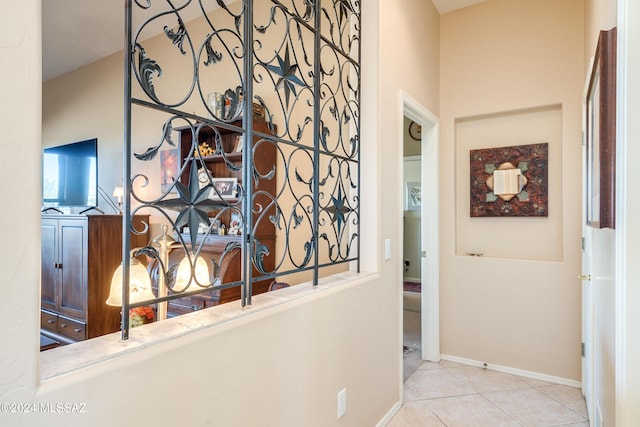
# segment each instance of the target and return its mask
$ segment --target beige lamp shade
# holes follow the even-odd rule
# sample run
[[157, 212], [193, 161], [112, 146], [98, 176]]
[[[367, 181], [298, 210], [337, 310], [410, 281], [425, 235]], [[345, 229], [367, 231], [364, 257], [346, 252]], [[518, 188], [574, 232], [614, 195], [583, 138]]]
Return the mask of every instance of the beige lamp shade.
[[124, 192], [124, 188], [121, 186], [116, 186], [114, 189], [113, 193], [113, 197], [116, 197], [117, 201], [117, 203], [121, 204], [123, 201]]
[[[150, 277], [146, 269], [142, 263], [135, 258], [130, 258], [130, 285], [129, 304], [150, 300], [155, 298], [152, 289]], [[106, 302], [107, 305], [114, 306], [122, 306], [123, 273], [122, 270], [122, 264], [120, 264], [113, 274], [111, 282], [110, 294]]]
[[197, 284], [204, 286], [209, 285], [210, 278], [209, 269], [206, 261], [200, 256], [197, 257], [195, 263], [195, 277], [191, 279], [191, 268], [190, 259], [193, 259], [193, 254], [191, 257], [185, 256], [180, 263], [177, 272], [174, 290], [177, 292], [188, 292], [201, 289], [203, 288]]

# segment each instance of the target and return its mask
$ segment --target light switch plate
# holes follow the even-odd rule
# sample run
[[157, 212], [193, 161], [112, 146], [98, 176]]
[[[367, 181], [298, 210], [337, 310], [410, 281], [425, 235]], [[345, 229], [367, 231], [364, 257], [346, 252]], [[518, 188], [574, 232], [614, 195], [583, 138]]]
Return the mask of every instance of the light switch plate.
[[391, 258], [391, 239], [385, 239], [384, 242], [384, 259], [387, 260]]
[[339, 419], [346, 414], [346, 388], [344, 388], [338, 393], [337, 398], [337, 419]]

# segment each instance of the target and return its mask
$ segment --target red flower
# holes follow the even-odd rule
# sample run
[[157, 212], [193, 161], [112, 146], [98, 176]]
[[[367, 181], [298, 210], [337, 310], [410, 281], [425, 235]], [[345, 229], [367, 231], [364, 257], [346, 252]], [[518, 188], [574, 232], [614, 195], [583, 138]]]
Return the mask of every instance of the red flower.
[[130, 310], [130, 317], [136, 317], [136, 316], [141, 318], [145, 317], [149, 320], [153, 320], [154, 318], [154, 312], [152, 308], [147, 306], [141, 306], [143, 307], [138, 307], [131, 309]]

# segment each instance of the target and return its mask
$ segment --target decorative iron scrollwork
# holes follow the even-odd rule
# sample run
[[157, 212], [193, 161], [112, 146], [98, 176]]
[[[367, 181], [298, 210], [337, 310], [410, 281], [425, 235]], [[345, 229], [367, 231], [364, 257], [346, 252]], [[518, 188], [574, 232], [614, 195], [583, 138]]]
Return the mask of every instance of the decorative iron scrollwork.
[[[221, 258], [210, 263], [215, 267], [209, 284], [198, 283], [204, 292], [221, 285], [215, 280], [222, 261], [238, 250], [244, 251], [241, 280], [228, 286], [243, 286], [250, 296], [252, 283], [298, 272], [312, 271], [315, 284], [324, 267], [358, 260], [360, 213], [360, 2], [356, 0], [244, 0], [240, 2], [191, 0], [172, 1], [130, 0], [141, 23], [135, 30], [128, 28], [129, 62], [126, 78], [132, 89], [127, 105], [128, 138], [125, 146], [138, 162], [152, 162], [162, 150], [191, 145], [177, 168], [177, 178], [157, 195], [149, 166], [134, 166], [139, 173], [126, 172], [130, 199], [136, 205], [125, 213], [130, 217], [144, 208], [160, 218], [177, 236], [177, 244], [192, 262], [202, 251], [203, 241], [213, 234], [215, 221], [235, 214], [241, 218], [240, 237], [225, 247]], [[239, 177], [235, 199], [222, 198], [214, 188], [214, 179], [223, 176]], [[260, 231], [265, 224], [275, 230], [278, 245], [267, 244]], [[198, 170], [207, 170], [206, 156], [214, 158], [218, 176], [205, 171], [203, 184], [198, 178]], [[159, 123], [154, 135], [132, 132], [142, 122], [148, 129], [150, 120]], [[236, 133], [242, 140], [229, 151], [227, 134]], [[161, 265], [169, 289], [173, 289], [172, 274]], [[151, 247], [141, 252], [151, 259], [161, 260]], [[263, 163], [266, 151], [276, 153], [272, 164]], [[200, 143], [206, 134], [207, 154], [203, 153]], [[148, 37], [156, 28], [159, 38]], [[257, 130], [254, 120], [265, 121]], [[179, 128], [182, 141], [175, 140]], [[189, 233], [180, 233], [187, 226]]]

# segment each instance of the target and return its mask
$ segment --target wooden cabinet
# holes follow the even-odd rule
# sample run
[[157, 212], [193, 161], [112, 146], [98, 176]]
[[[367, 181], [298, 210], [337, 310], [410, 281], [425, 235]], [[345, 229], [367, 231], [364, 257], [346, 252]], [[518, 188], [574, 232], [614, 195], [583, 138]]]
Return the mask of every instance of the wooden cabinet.
[[[41, 257], [41, 332], [61, 342], [70, 343], [114, 332], [120, 330], [120, 308], [107, 306], [105, 302], [108, 296], [112, 274], [121, 262], [122, 246], [122, 215], [43, 215], [41, 221], [42, 252]], [[131, 247], [144, 246], [148, 240], [147, 234], [137, 235], [131, 233]], [[134, 222], [148, 221], [148, 216], [136, 216]]]
[[87, 260], [84, 255], [87, 242], [87, 227], [84, 219], [50, 219], [42, 217], [42, 298], [41, 302], [42, 307], [68, 316], [83, 317], [85, 310], [85, 299]]
[[[262, 213], [253, 215], [254, 228], [253, 233], [254, 237], [267, 247], [271, 256], [264, 257], [264, 268], [268, 271], [274, 270], [275, 238], [276, 240], [275, 225], [268, 219], [276, 214], [275, 207], [270, 205], [276, 192], [276, 180], [277, 176], [276, 157], [277, 151], [274, 143], [262, 140], [258, 137], [253, 138], [253, 163], [260, 176], [254, 175], [252, 182], [247, 183], [243, 182], [243, 165], [244, 152], [239, 146], [242, 142], [241, 134], [217, 127], [220, 137], [220, 144], [216, 144], [216, 133], [211, 127], [203, 127], [198, 134], [198, 144], [201, 148], [202, 157], [197, 159], [197, 166], [200, 170], [204, 164], [213, 178], [234, 178], [242, 187], [251, 186], [254, 192], [254, 206], [262, 206]], [[240, 286], [171, 301], [168, 307], [169, 316], [185, 312], [240, 299]], [[222, 236], [216, 235], [198, 236], [198, 244], [204, 239], [202, 255], [208, 258], [218, 260], [227, 244], [234, 242], [242, 243], [242, 235], [226, 235]], [[220, 268], [221, 283], [230, 283], [241, 279], [241, 254], [238, 249], [237, 253], [230, 254]], [[192, 142], [192, 133], [190, 128], [179, 128], [180, 153], [182, 165], [194, 156], [194, 146]], [[211, 212], [210, 216], [218, 216], [227, 231], [229, 230], [232, 209]], [[269, 135], [271, 131], [265, 121], [255, 118], [253, 124], [254, 131]], [[266, 292], [270, 281], [253, 282], [253, 295]], [[179, 180], [188, 186], [191, 165], [188, 164]], [[183, 234], [184, 241], [189, 241], [189, 234]], [[254, 275], [260, 275], [254, 266]], [[237, 202], [236, 198], [228, 200], [233, 203]], [[234, 125], [240, 127], [241, 123], [237, 121]], [[237, 208], [241, 210], [243, 205], [237, 204]], [[220, 153], [220, 149], [224, 151], [224, 155]], [[213, 192], [211, 197], [216, 197]]]

